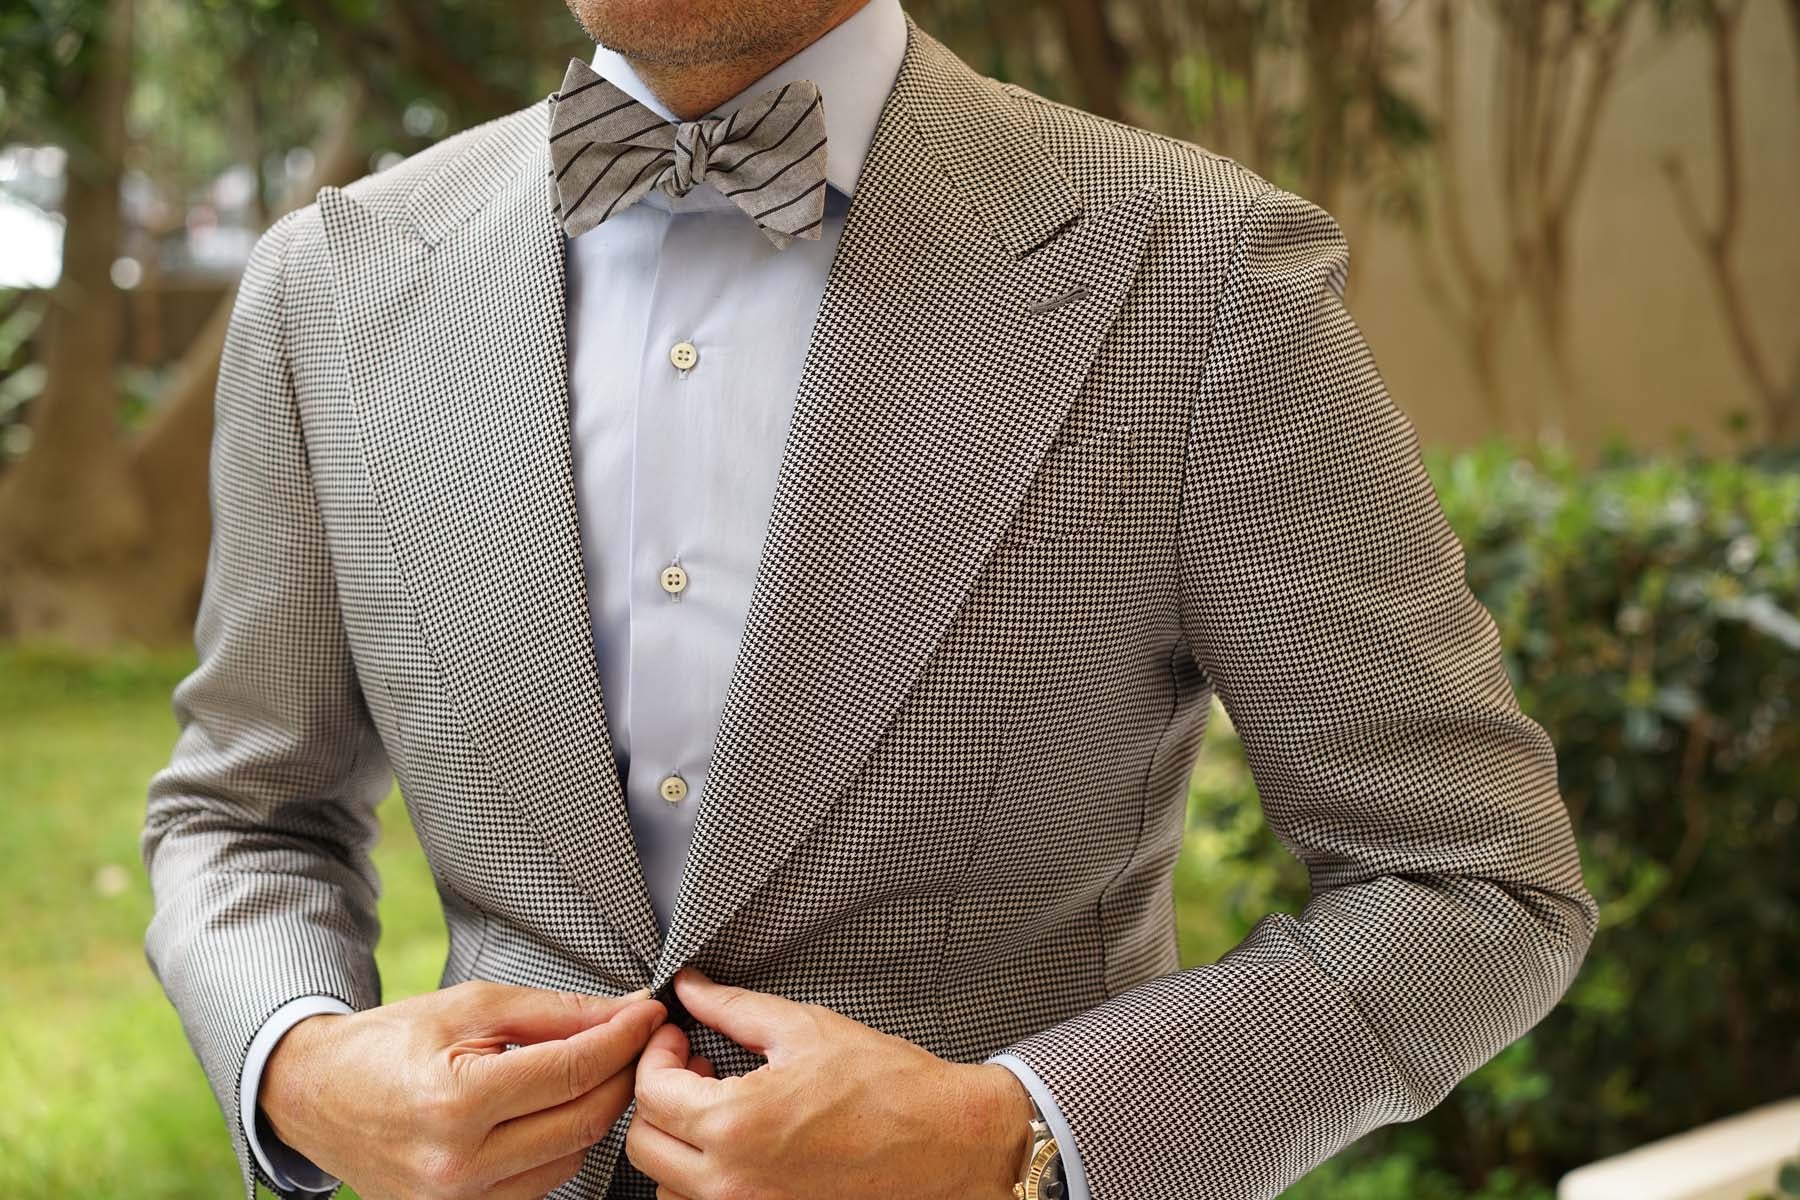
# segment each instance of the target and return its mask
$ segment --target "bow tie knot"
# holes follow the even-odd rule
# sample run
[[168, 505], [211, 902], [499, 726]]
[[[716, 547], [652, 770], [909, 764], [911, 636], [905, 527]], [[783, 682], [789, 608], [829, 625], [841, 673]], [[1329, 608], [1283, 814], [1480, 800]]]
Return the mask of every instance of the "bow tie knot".
[[[675, 196], [684, 195], [697, 183], [706, 178], [710, 153], [708, 121], [682, 122], [676, 129], [674, 145], [675, 155], [670, 168], [658, 176], [658, 185], [668, 194]], [[725, 124], [722, 118], [711, 123], [718, 125]]]
[[824, 207], [826, 143], [820, 93], [813, 81], [800, 79], [750, 97], [728, 114], [671, 123], [598, 74], [585, 61], [573, 59], [560, 90], [550, 96], [551, 196], [566, 235], [576, 237], [623, 209], [654, 187], [675, 198], [706, 181], [746, 213], [779, 250], [797, 238], [819, 239]]

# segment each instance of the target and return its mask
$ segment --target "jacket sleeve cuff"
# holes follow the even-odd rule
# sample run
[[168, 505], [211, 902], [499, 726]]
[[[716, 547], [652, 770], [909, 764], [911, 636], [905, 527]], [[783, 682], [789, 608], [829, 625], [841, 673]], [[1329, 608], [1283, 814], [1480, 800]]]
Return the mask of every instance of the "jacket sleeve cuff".
[[329, 1193], [341, 1182], [281, 1142], [259, 1117], [257, 1099], [262, 1071], [280, 1039], [301, 1020], [320, 1014], [349, 1014], [355, 1010], [332, 996], [308, 995], [291, 1000], [272, 1013], [259, 1029], [248, 1048], [239, 1087], [242, 1124], [256, 1162], [281, 1193]]
[[1056, 1140], [1069, 1200], [1091, 1200], [1079, 1150], [1071, 1128], [1061, 1108], [1044, 1082], [1024, 1060], [1013, 1054], [1003, 1052], [988, 1058], [987, 1062], [1004, 1066], [1018, 1077], [1030, 1095]]

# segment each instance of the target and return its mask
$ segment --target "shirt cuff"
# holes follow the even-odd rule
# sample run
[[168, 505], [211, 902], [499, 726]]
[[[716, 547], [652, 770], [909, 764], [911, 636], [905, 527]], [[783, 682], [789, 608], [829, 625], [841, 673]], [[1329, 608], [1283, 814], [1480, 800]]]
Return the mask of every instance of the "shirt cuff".
[[350, 1014], [355, 1010], [333, 996], [309, 995], [293, 999], [276, 1010], [261, 1026], [248, 1048], [240, 1082], [240, 1117], [251, 1150], [258, 1164], [281, 1192], [330, 1192], [341, 1182], [284, 1144], [259, 1119], [257, 1099], [262, 1071], [280, 1039], [299, 1021], [319, 1014]]
[[1014, 1054], [1000, 1053], [985, 1061], [1004, 1066], [1018, 1077], [1027, 1090], [1056, 1140], [1069, 1200], [1091, 1200], [1085, 1173], [1073, 1133], [1060, 1107], [1047, 1087], [1030, 1066]]

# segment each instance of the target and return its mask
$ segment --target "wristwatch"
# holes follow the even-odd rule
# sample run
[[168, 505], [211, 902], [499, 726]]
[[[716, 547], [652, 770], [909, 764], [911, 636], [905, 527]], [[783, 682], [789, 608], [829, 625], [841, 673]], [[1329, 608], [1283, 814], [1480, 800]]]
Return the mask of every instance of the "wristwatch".
[[1058, 1145], [1047, 1122], [1033, 1099], [1033, 1117], [1030, 1123], [1030, 1138], [1028, 1150], [1019, 1172], [1019, 1178], [1013, 1189], [1014, 1200], [1067, 1200], [1068, 1194]]

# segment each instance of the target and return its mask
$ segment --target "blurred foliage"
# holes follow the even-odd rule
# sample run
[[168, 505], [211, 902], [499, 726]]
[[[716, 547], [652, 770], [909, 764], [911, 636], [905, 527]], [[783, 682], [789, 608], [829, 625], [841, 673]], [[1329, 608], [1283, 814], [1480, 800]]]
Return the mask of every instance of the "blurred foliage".
[[[367, 101], [371, 110], [364, 136], [373, 170], [381, 153], [410, 153], [451, 132], [521, 106], [553, 89], [568, 55], [591, 53], [591, 44], [561, 5], [519, 6], [471, 0], [129, 0], [134, 26], [127, 165], [156, 190], [178, 222], [187, 204], [204, 186], [235, 165], [257, 170], [262, 211], [275, 210], [281, 184], [295, 172], [287, 156], [302, 153], [343, 105]], [[0, 142], [53, 143], [79, 155], [88, 135], [72, 121], [106, 22], [120, 19], [120, 0], [27, 0], [0, 9]]]
[[[177, 211], [223, 171], [246, 164], [259, 170], [264, 211], [273, 211], [286, 156], [311, 144], [339, 106], [366, 99], [371, 110], [364, 136], [372, 169], [384, 153], [408, 154], [449, 133], [524, 105], [557, 86], [569, 56], [590, 54], [592, 43], [562, 4], [519, 5], [487, 0], [24, 0], [0, 10], [0, 142], [56, 143], [79, 155], [86, 133], [71, 121], [108, 21], [134, 21], [129, 163]], [[1397, 164], [1430, 139], [1430, 119], [1393, 78], [1410, 52], [1385, 40], [1388, 23], [1375, 0], [1240, 0], [1187, 4], [1154, 0], [1108, 5], [1096, 0], [913, 0], [908, 10], [970, 62], [994, 76], [1243, 157], [1277, 182], [1328, 190], [1339, 178], [1361, 180], [1379, 193], [1405, 186]]]
[[70, 90], [88, 70], [97, 41], [97, 32], [108, 11], [104, 0], [28, 0], [0, 7], [0, 143], [35, 134], [44, 141], [61, 141], [69, 134], [57, 124], [60, 114], [68, 107]]
[[[1800, 1086], [1800, 617], [1800, 472], [1792, 461], [1741, 462], [1614, 456], [1585, 471], [1560, 454], [1523, 457], [1498, 444], [1430, 460], [1440, 497], [1467, 550], [1470, 584], [1496, 617], [1523, 708], [1548, 729], [1558, 749], [1561, 785], [1580, 834], [1588, 884], [1602, 903], [1601, 931], [1565, 1002], [1530, 1034], [1502, 1052], [1418, 1124], [1377, 1131], [1294, 1190], [1294, 1196], [1548, 1196], [1545, 1185], [1573, 1166], [1794, 1093]], [[1229, 771], [1215, 748], [1204, 755], [1193, 793], [1189, 855], [1180, 863], [1184, 950], [1191, 960], [1221, 954], [1267, 909], [1298, 911], [1307, 896], [1302, 872], [1262, 829], [1250, 781]]]

